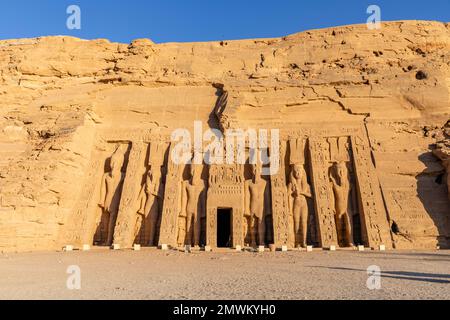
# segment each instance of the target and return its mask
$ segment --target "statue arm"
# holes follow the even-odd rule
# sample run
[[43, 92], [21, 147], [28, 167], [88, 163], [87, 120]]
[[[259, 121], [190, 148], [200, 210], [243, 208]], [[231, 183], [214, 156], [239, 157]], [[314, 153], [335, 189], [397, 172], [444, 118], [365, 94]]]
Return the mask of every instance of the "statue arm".
[[303, 193], [306, 197], [311, 198], [312, 198], [311, 188], [309, 184], [308, 183], [307, 179], [305, 175], [304, 174], [302, 179], [303, 189]]
[[292, 182], [291, 184], [290, 182], [287, 188], [288, 202], [289, 215], [292, 216], [293, 216], [293, 208], [294, 200], [292, 196], [293, 190]]
[[333, 186], [337, 185], [337, 184], [336, 180], [332, 174], [330, 174], [330, 181], [332, 182]]

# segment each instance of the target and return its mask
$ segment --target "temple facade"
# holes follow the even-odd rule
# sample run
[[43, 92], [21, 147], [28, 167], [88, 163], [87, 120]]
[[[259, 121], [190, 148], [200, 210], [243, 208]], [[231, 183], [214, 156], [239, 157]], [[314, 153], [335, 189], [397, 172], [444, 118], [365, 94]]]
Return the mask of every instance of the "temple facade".
[[[66, 241], [80, 245], [85, 243], [103, 246], [118, 244], [122, 248], [131, 248], [135, 243], [144, 246], [199, 247], [208, 246], [212, 248], [269, 246], [293, 248], [311, 246], [323, 248], [363, 246], [373, 248], [396, 248], [397, 226], [390, 216], [389, 192], [384, 188], [378, 177], [365, 124], [358, 119], [339, 127], [333, 123], [320, 125], [306, 124], [282, 129], [276, 147], [278, 163], [251, 163], [250, 154], [255, 152], [271, 154], [273, 145], [253, 150], [246, 145], [242, 150], [244, 163], [207, 163], [205, 155], [200, 153], [200, 163], [194, 163], [195, 149], [189, 154], [187, 163], [177, 164], [173, 157], [177, 144], [167, 135], [137, 130], [99, 131], [95, 139], [105, 145], [94, 155], [85, 189], [85, 197], [80, 198], [78, 213], [84, 217], [74, 216], [72, 233], [75, 237]], [[225, 90], [217, 101], [214, 113], [218, 124], [215, 129], [225, 133], [230, 126], [222, 116], [228, 102]], [[276, 171], [263, 175], [264, 168], [276, 167]], [[431, 246], [439, 245], [440, 241], [437, 237]], [[228, 153], [224, 144], [223, 154]], [[239, 152], [233, 149], [237, 159]]]

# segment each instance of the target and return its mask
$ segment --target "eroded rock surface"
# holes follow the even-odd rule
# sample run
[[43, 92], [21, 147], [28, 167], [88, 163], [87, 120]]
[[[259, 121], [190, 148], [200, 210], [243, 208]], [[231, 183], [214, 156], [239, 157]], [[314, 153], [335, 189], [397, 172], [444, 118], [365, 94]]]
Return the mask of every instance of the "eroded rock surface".
[[[436, 22], [406, 21], [384, 23], [381, 30], [369, 30], [363, 25], [308, 31], [283, 38], [199, 43], [178, 43], [156, 44], [143, 38], [128, 45], [101, 40], [86, 41], [68, 37], [50, 37], [0, 41], [0, 251], [17, 251], [58, 249], [65, 244], [120, 244], [126, 248], [135, 243], [154, 243], [174, 245], [199, 244], [230, 246], [264, 244], [296, 246], [304, 243], [303, 229], [307, 230], [306, 243], [318, 246], [361, 244], [372, 247], [419, 248], [449, 247], [450, 217], [447, 169], [449, 165], [448, 123], [450, 111], [450, 25]], [[280, 129], [281, 171], [276, 175], [264, 178], [264, 191], [247, 194], [248, 186], [258, 183], [251, 165], [203, 165], [199, 185], [192, 180], [189, 166], [177, 166], [170, 162], [171, 134], [178, 127], [194, 131], [194, 121], [201, 121], [203, 129]], [[196, 186], [205, 202], [197, 212], [186, 212], [183, 189], [187, 185]], [[121, 181], [109, 189], [111, 204], [101, 200], [102, 186], [108, 176], [110, 181]], [[223, 231], [223, 216], [231, 217], [231, 231]], [[146, 189], [146, 178], [150, 170], [158, 178]], [[141, 205], [142, 194], [154, 200], [157, 210], [149, 203]], [[122, 179], [113, 179], [111, 158], [119, 175]], [[113, 217], [113, 235], [108, 227]]]

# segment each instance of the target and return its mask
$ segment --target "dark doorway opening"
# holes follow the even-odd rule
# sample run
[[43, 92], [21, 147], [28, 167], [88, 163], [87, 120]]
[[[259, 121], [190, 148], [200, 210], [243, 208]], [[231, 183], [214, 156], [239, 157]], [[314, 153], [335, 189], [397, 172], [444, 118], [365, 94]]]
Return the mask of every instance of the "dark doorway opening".
[[232, 247], [232, 209], [228, 208], [223, 209], [217, 209], [217, 247]]

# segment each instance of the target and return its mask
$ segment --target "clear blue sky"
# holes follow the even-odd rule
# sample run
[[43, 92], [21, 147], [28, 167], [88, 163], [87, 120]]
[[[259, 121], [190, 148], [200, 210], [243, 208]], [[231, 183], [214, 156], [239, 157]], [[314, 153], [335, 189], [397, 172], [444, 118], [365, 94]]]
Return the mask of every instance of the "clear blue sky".
[[[0, 39], [21, 38], [48, 35], [70, 35], [86, 39], [105, 38], [115, 41], [127, 43], [136, 38], [149, 38], [158, 43], [176, 41], [198, 41], [271, 37], [279, 37], [304, 30], [356, 23], [365, 23], [367, 19], [366, 8], [371, 4], [380, 5], [382, 12], [382, 20], [401, 20], [418, 19], [450, 22], [450, 0], [370, 0], [199, 0], [32, 0], [0, 0]], [[82, 30], [70, 30], [66, 28], [66, 8], [72, 4], [79, 5], [81, 9]]]

